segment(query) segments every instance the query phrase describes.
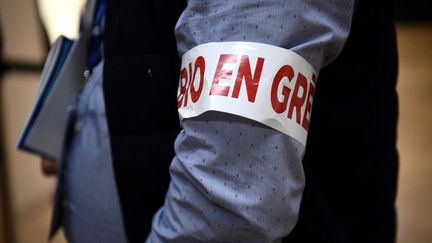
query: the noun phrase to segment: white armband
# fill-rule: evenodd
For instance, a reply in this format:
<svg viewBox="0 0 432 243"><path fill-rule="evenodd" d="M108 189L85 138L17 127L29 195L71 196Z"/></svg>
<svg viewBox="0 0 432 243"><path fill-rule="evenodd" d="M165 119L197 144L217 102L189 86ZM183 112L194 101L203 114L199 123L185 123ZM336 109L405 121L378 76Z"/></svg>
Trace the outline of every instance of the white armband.
<svg viewBox="0 0 432 243"><path fill-rule="evenodd" d="M316 74L312 66L298 54L286 49L266 44L250 42L218 42L203 44L193 48L183 55L178 91L177 102L180 119L195 117L207 111L218 111L232 114L252 119L282 132L294 138L305 146L309 125L313 98L315 87Z"/></svg>

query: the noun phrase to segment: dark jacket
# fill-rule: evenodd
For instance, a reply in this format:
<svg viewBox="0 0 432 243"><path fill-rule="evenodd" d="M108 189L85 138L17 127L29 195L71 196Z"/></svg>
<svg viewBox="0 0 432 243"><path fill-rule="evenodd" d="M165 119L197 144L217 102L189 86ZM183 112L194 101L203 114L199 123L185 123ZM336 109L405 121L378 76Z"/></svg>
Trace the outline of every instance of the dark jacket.
<svg viewBox="0 0 432 243"><path fill-rule="evenodd" d="M143 242L150 231L152 217L163 202L169 181L168 168L174 154L173 147L174 140L179 130L179 123L176 104L176 97L180 60L177 54L174 33L175 23L184 7L185 1L115 0L108 0L107 5L105 35L104 39L105 47L104 88L107 117L111 141L114 169L127 236L130 242Z"/></svg>
<svg viewBox="0 0 432 243"><path fill-rule="evenodd" d="M395 243L396 218L395 204L398 164L398 157L396 149L396 130L398 111L397 95L395 90L397 75L397 51L395 31L392 14L393 1L365 1L359 0L356 9L349 38L341 54L335 62L322 69L318 79L312 111L312 116L305 156L303 163L306 179L306 185L300 210L299 220L294 230L284 242L295 243L321 242L326 243Z"/></svg>

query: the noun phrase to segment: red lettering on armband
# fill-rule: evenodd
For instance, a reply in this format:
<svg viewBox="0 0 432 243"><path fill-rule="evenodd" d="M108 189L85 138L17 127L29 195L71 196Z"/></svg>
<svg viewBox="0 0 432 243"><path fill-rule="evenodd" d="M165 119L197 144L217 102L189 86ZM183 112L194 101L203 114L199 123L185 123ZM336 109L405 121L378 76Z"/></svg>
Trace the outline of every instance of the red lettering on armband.
<svg viewBox="0 0 432 243"><path fill-rule="evenodd" d="M306 78L303 74L299 73L298 74L296 82L296 83L292 97L290 103L290 105L288 113L288 119L292 119L294 109L296 112L296 122L301 125L301 120L302 118L301 113L301 109L305 101L307 94L307 89L308 83ZM302 91L301 96L299 96L300 90Z"/></svg>
<svg viewBox="0 0 432 243"><path fill-rule="evenodd" d="M179 83L179 87L177 99L177 107L180 108L182 107L183 100L187 91L186 86L187 88L188 76L187 69L185 68L183 68L180 73Z"/></svg>
<svg viewBox="0 0 432 243"><path fill-rule="evenodd" d="M199 56L196 61L195 64L195 68L192 80L192 84L191 85L192 87L191 92L191 96L192 102L196 103L201 95L204 83L204 79L205 63L205 59L201 56ZM197 72L198 68L200 71L200 76L199 85L197 90L195 90L194 81L196 77Z"/></svg>
<svg viewBox="0 0 432 243"><path fill-rule="evenodd" d="M177 107L180 108L183 106L187 106L188 98L190 92L192 102L195 103L199 100L202 92L204 83L205 63L205 59L200 55L195 61L194 69L192 69L192 63L188 64L189 71L185 68L182 69L180 73L179 83L179 87L177 99ZM195 81L197 74L198 69L200 75L199 80L198 87L199 88L195 89Z"/></svg>
<svg viewBox="0 0 432 243"><path fill-rule="evenodd" d="M292 120L295 113L295 122L303 127L307 132L309 128L310 116L314 91L315 89L314 84L316 77L314 73L312 79L313 82L308 82L307 78L303 74L299 72L296 79L293 92L287 84L291 83L296 73L290 65L284 65L277 72L273 80L270 96L271 104L274 111L279 114L287 111L287 118ZM280 87L281 82L285 78L287 78L289 83ZM301 111L304 106L304 112ZM282 96L282 100L278 99Z"/></svg>
<svg viewBox="0 0 432 243"><path fill-rule="evenodd" d="M289 50L268 44L249 42L212 42L196 46L183 55L177 94L177 101L178 111L181 119L195 117L210 110L229 113L258 121L294 138L302 144L306 143L307 133L310 126L312 107L317 78L311 65L299 55Z"/></svg>
<svg viewBox="0 0 432 243"><path fill-rule="evenodd" d="M230 54L221 54L217 65L215 73L210 91L210 95L213 95L228 96L229 91L230 87L228 86L223 86L219 85L219 81L222 79L228 80L232 77L233 68L237 61L238 55Z"/></svg>
<svg viewBox="0 0 432 243"><path fill-rule="evenodd" d="M238 98L242 81L245 80L246 90L248 98L248 101L253 103L255 101L257 90L261 76L262 71L264 62L264 58L258 58L257 63L255 69L254 76L252 77L250 64L248 55L243 55L241 58L240 64L237 75L232 95L233 98Z"/></svg>
<svg viewBox="0 0 432 243"><path fill-rule="evenodd" d="M228 96L231 86L223 86L219 84L219 80L231 80L233 72L237 67L237 73L231 97L238 98L243 81L245 81L246 90L248 101L254 103L256 97L257 91L261 77L262 72L265 58L258 57L253 76L252 75L251 67L249 59L249 56L243 54L240 58L240 63L237 65L238 55L232 54L221 54L216 69L212 84L210 91L210 95Z"/></svg>
<svg viewBox="0 0 432 243"><path fill-rule="evenodd" d="M275 112L279 113L283 113L286 109L288 101L288 100L291 90L289 87L285 86L282 87L282 91L281 93L283 97L283 101L279 101L278 94L279 85L283 78L288 78L288 82L292 80L294 76L294 72L293 68L289 65L284 65L286 66L281 67L275 76L275 77L272 84L271 91L271 103L273 108Z"/></svg>
<svg viewBox="0 0 432 243"><path fill-rule="evenodd" d="M302 125L307 132L309 129L310 122L311 112L313 101L313 97L315 89L314 84L316 81L316 76L314 73L312 79L313 83L310 84L307 98L305 111L304 113Z"/></svg>

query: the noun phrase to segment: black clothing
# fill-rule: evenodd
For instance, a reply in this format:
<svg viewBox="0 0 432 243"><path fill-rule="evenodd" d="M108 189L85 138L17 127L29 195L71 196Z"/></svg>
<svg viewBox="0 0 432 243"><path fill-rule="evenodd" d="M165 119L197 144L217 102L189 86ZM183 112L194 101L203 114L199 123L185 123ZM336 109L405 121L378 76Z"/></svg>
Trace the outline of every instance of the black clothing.
<svg viewBox="0 0 432 243"><path fill-rule="evenodd" d="M176 104L176 97L180 60L177 54L174 33L174 26L185 4L184 0L168 2L162 1L126 0L120 1L108 0L104 41L105 47L104 88L107 118L110 133L115 177L121 204L126 231L129 242L144 242L150 230L152 217L163 203L169 180L168 167L174 155L173 142L179 130L179 123Z"/></svg>
<svg viewBox="0 0 432 243"><path fill-rule="evenodd" d="M343 51L336 61L321 70L317 83L305 156L303 162L306 178L306 185L302 201L298 223L293 231L284 241L291 243L303 242L344 243L395 243L396 220L395 201L397 187L398 155L396 149L396 131L398 112L398 102L395 88L398 68L395 30L392 18L392 1L359 1L353 20L351 32Z"/></svg>

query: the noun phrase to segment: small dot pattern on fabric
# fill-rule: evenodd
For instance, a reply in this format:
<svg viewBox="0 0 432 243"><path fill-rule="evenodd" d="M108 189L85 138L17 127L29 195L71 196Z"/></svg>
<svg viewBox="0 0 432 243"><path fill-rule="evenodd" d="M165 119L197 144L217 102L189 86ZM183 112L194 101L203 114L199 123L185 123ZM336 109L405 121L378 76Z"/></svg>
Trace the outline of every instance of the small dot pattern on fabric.
<svg viewBox="0 0 432 243"><path fill-rule="evenodd" d="M183 120L183 130L179 135L175 143L176 155L172 162L170 170L172 179L165 203L154 217L153 229L146 243L173 242L205 242L270 243L280 242L281 238L292 230L297 220L304 182L304 177L301 163L305 148L295 140L288 136L253 121L233 115L216 112L208 112L196 117ZM335 59L341 50L349 32L355 0L268 0L264 1L254 0L189 0L188 5L180 17L175 29L179 54L182 55L193 47L210 42L244 41L265 43L285 48L293 51L305 58L317 71Z"/></svg>
<svg viewBox="0 0 432 243"><path fill-rule="evenodd" d="M349 32L355 0L296 0L292 1L276 0L263 1L253 0L242 0L232 1L218 0L212 1L188 0L188 6L180 18L176 27L176 35L180 55L200 44L211 42L244 41L259 42L279 46L297 52L318 70L333 60L341 50Z"/></svg>
<svg viewBox="0 0 432 243"><path fill-rule="evenodd" d="M155 217L154 230L148 242L164 242L169 238L177 239L174 242L194 242L198 241L211 242L216 239L220 242L239 242L238 238L248 240L243 242L276 242L272 236L285 234L294 227L304 185L304 177L301 162L305 147L292 138L256 122L244 118L217 112L207 112L198 118L184 120L183 129L175 142L176 156L172 162L170 170L172 179L164 207ZM223 240L214 237L223 235Z"/></svg>

